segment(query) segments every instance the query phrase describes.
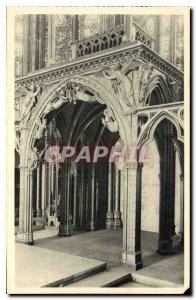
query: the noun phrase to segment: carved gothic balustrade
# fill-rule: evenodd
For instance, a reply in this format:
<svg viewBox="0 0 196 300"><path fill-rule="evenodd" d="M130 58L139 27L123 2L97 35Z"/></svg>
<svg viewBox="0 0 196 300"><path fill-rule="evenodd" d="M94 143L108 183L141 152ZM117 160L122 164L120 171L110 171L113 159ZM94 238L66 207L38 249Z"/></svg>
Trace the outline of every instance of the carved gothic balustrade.
<svg viewBox="0 0 196 300"><path fill-rule="evenodd" d="M125 31L124 28L119 26L119 27L109 30L111 31L95 34L95 35L81 41L77 41L76 44L73 44L72 47L73 58L79 57L87 55L111 48L121 45Z"/></svg>
<svg viewBox="0 0 196 300"><path fill-rule="evenodd" d="M133 30L134 40L139 41L154 50L155 44L155 38L150 35L140 26L135 22L133 22Z"/></svg>

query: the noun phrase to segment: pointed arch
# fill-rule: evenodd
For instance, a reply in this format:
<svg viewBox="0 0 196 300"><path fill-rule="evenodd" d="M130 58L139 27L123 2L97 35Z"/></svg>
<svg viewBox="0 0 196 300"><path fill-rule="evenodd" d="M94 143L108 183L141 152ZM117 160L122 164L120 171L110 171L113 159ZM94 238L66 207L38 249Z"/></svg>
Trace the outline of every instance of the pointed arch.
<svg viewBox="0 0 196 300"><path fill-rule="evenodd" d="M173 97L165 80L162 75L156 74L156 75L151 77L148 83L148 85L146 91L146 95L144 103L144 106L150 105L148 106L154 105L167 103L172 102ZM155 93L157 101L156 103L153 97Z"/></svg>
<svg viewBox="0 0 196 300"><path fill-rule="evenodd" d="M153 116L144 126L144 127L138 139L138 144L141 146L148 143L153 140L154 134L157 127L161 122L162 121L165 119L169 120L175 127L177 132L177 139L182 142L184 142L184 139L182 135L182 128L180 125L178 120L175 115L170 112L165 111L161 111Z"/></svg>
<svg viewBox="0 0 196 300"><path fill-rule="evenodd" d="M104 104L112 109L119 127L119 134L124 144L128 144L130 140L131 134L128 117L124 116L118 101L114 101L113 96L105 88L102 84L98 83L95 79L81 76L76 76L71 78L71 81L85 86L89 88L93 91L97 93L103 104ZM46 95L44 95L40 98L40 102L37 111L36 118L31 120L30 124L29 133L27 140L27 146L25 150L25 161L27 162L32 149L34 145L34 133L36 132L37 124L37 118L45 118L45 113L47 105L53 100L55 95L56 91L65 86L65 85L69 80L70 82L70 78L68 78L63 80L59 83L54 85L54 87L49 90ZM55 110L54 113L55 115Z"/></svg>

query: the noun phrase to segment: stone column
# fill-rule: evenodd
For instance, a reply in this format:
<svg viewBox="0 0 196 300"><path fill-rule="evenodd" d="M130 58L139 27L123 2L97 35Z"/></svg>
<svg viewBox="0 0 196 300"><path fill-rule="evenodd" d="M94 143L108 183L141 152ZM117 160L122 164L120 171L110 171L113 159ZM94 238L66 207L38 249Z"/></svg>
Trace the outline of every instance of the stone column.
<svg viewBox="0 0 196 300"><path fill-rule="evenodd" d="M164 138L164 155L163 159L160 163L160 210L159 219L160 217L159 226L159 237L157 253L161 254L173 254L172 243L172 237L175 233L174 217L175 195L175 154L173 142L172 137L167 134Z"/></svg>
<svg viewBox="0 0 196 300"><path fill-rule="evenodd" d="M32 190L32 170L29 170L29 168L25 162L25 147L21 147L20 152L20 206L19 211L20 209L19 216L19 231L17 234L17 241L27 244L32 245L33 243L32 221L32 194L31 196ZM28 129L26 128L22 128L21 131L20 141L21 145L25 145L28 134Z"/></svg>
<svg viewBox="0 0 196 300"><path fill-rule="evenodd" d="M176 17L175 15L171 15L170 18L170 62L174 65L175 65L176 53Z"/></svg>
<svg viewBox="0 0 196 300"><path fill-rule="evenodd" d="M124 187L124 203L123 214L124 212L123 221L123 242L122 259L122 263L131 265L134 270L138 270L142 268L143 264L142 262L141 243L141 188L142 168L142 164L137 162L135 166L134 165L129 168L124 170L124 184L123 189Z"/></svg>
<svg viewBox="0 0 196 300"><path fill-rule="evenodd" d="M37 217L41 217L40 201L40 164L38 164L37 169L37 194L36 209Z"/></svg>
<svg viewBox="0 0 196 300"><path fill-rule="evenodd" d="M158 53L160 53L160 16L156 16L155 29L155 36L154 34L155 38L155 51Z"/></svg>
<svg viewBox="0 0 196 300"><path fill-rule="evenodd" d="M84 210L83 212L84 208L84 165L81 165L81 177L79 189L80 192L79 197L79 212L80 226L84 225L83 224L84 214Z"/></svg>
<svg viewBox="0 0 196 300"><path fill-rule="evenodd" d="M55 63L55 26L54 17L53 15L49 15L48 18L48 65L51 65Z"/></svg>
<svg viewBox="0 0 196 300"><path fill-rule="evenodd" d="M69 177L70 175L69 168L68 164L66 165L63 164L61 168L61 190L60 217L59 236L62 237L68 237L71 235L70 233L70 229L69 210Z"/></svg>
<svg viewBox="0 0 196 300"><path fill-rule="evenodd" d="M124 23L125 31L125 38L131 41L134 41L135 39L135 29L133 25L133 16L129 15L125 15L125 23L124 21L125 25Z"/></svg>
<svg viewBox="0 0 196 300"><path fill-rule="evenodd" d="M42 216L44 219L44 224L45 222L45 216L46 200L46 165L44 162L42 165L42 195L41 199L42 197L41 208Z"/></svg>
<svg viewBox="0 0 196 300"><path fill-rule="evenodd" d="M22 54L23 52L22 59L22 72L23 76L26 76L29 72L29 41L30 19L30 15L23 15L23 31L22 48Z"/></svg>
<svg viewBox="0 0 196 300"><path fill-rule="evenodd" d="M92 173L91 182L91 214L90 229L91 231L95 231L95 166L96 165L92 164L91 169L91 175Z"/></svg>
<svg viewBox="0 0 196 300"><path fill-rule="evenodd" d="M58 180L59 167L58 163L56 163L55 168L56 168L55 177L55 211L56 225L57 227L58 221L58 182L59 178Z"/></svg>
<svg viewBox="0 0 196 300"><path fill-rule="evenodd" d="M36 38L37 28L37 15L33 14L35 15L30 15L30 34L29 39L30 37L30 54L29 58L30 62L30 71L33 72L36 70L36 58L37 42Z"/></svg>
<svg viewBox="0 0 196 300"><path fill-rule="evenodd" d="M22 185L24 184L23 188L25 192L25 194L23 193L24 198L23 201L24 201L21 206L20 209L20 214L21 212L20 218L19 231L17 234L17 241L30 245L33 245L34 241L33 242L32 222L32 182L33 184L32 177L32 170L27 167L21 167L21 171L20 173L22 181L23 181Z"/></svg>
<svg viewBox="0 0 196 300"><path fill-rule="evenodd" d="M120 182L119 171L115 166L115 200L114 217L114 227L115 229L120 228L122 227L121 220L120 203Z"/></svg>
<svg viewBox="0 0 196 300"><path fill-rule="evenodd" d="M73 182L74 188L74 197L73 202L74 200L73 211L73 224L76 229L77 225L77 164L75 164L75 168L76 172L74 174L74 184Z"/></svg>
<svg viewBox="0 0 196 300"><path fill-rule="evenodd" d="M112 164L110 161L108 164L108 207L106 217L106 228L108 229L113 228L114 220L114 215L112 209Z"/></svg>
<svg viewBox="0 0 196 300"><path fill-rule="evenodd" d="M50 214L51 210L51 163L48 163L47 168L47 191L48 207L48 226L50 226L50 218L51 212Z"/></svg>
<svg viewBox="0 0 196 300"><path fill-rule="evenodd" d="M39 38L38 36L39 42L39 69L45 67L45 34L46 26L45 24L46 20L46 16L44 15L39 15Z"/></svg>
<svg viewBox="0 0 196 300"><path fill-rule="evenodd" d="M180 238L179 243L180 241L180 246L182 246L183 248L184 242L184 177L182 173L180 176L180 213L179 228L179 232Z"/></svg>

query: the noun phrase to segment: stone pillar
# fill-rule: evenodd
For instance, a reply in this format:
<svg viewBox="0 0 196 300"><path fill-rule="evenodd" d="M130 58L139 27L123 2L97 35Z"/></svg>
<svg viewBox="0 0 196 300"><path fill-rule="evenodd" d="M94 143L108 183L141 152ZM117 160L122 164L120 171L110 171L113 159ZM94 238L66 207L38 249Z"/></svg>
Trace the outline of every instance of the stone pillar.
<svg viewBox="0 0 196 300"><path fill-rule="evenodd" d="M91 169L91 175L92 173L91 182L91 212L90 229L91 231L95 231L95 166L96 165L92 164Z"/></svg>
<svg viewBox="0 0 196 300"><path fill-rule="evenodd" d="M32 222L32 170L29 170L29 168L26 163L25 156L25 147L21 147L20 152L20 206L19 211L20 209L19 216L19 231L17 234L17 241L23 243L31 245L33 244ZM22 128L21 130L20 141L21 145L26 145L26 142L28 134L28 129L26 128Z"/></svg>
<svg viewBox="0 0 196 300"><path fill-rule="evenodd" d="M180 246L182 246L183 248L184 242L184 177L182 173L180 176L180 212L179 229L179 234L180 238L179 243L180 241Z"/></svg>
<svg viewBox="0 0 196 300"><path fill-rule="evenodd" d="M46 165L44 162L42 165L42 195L41 200L42 198L41 207L42 216L44 219L44 224L45 222L45 216L46 200Z"/></svg>
<svg viewBox="0 0 196 300"><path fill-rule="evenodd" d="M30 15L30 37L29 35L30 41L30 53L29 57L30 63L30 72L34 72L36 69L36 58L37 42L36 38L37 28L37 15L33 14L35 15Z"/></svg>
<svg viewBox="0 0 196 300"><path fill-rule="evenodd" d="M76 229L77 226L77 164L75 164L75 170L76 172L74 172L74 180L73 184L74 188L74 196L73 203L74 201L73 208L73 224Z"/></svg>
<svg viewBox="0 0 196 300"><path fill-rule="evenodd" d="M54 17L53 15L49 15L48 18L48 65L56 64L55 63L55 26Z"/></svg>
<svg viewBox="0 0 196 300"><path fill-rule="evenodd" d="M112 209L112 164L110 161L108 164L108 206L106 216L106 228L108 229L113 228L114 220L114 215Z"/></svg>
<svg viewBox="0 0 196 300"><path fill-rule="evenodd" d="M155 38L155 51L158 53L160 53L160 16L156 16L155 29L155 36L154 34Z"/></svg>
<svg viewBox="0 0 196 300"><path fill-rule="evenodd" d="M173 253L172 244L172 237L175 233L174 217L175 195L175 154L173 142L172 138L169 134L164 137L164 155L163 159L160 163L160 210L159 219L160 217L159 224L159 234L158 247L157 252L164 255Z"/></svg>
<svg viewBox="0 0 196 300"><path fill-rule="evenodd" d="M84 214L84 165L81 165L81 177L79 189L80 193L79 194L79 212L80 226L84 225L83 224Z"/></svg>
<svg viewBox="0 0 196 300"><path fill-rule="evenodd" d="M121 220L120 203L120 179L119 172L120 172L116 167L115 170L115 200L114 217L114 227L115 229L120 228L122 227Z"/></svg>
<svg viewBox="0 0 196 300"><path fill-rule="evenodd" d="M123 240L122 261L123 264L129 264L135 270L141 269L143 265L142 261L141 244L141 188L142 168L142 164L137 162L137 163L129 168L122 171L124 176L124 187L123 185L124 193L124 203L123 214L124 212L123 221Z"/></svg>
<svg viewBox="0 0 196 300"><path fill-rule="evenodd" d="M45 24L46 20L46 16L44 15L39 15L39 34L38 39L39 39L38 43L39 51L39 69L45 67L45 31L46 27Z"/></svg>
<svg viewBox="0 0 196 300"><path fill-rule="evenodd" d="M32 221L32 182L33 184L32 175L32 170L27 167L20 166L20 178L21 182L20 184L21 188L20 190L22 193L20 198L21 202L20 209L19 231L17 234L17 241L23 243L30 245L33 245L34 241L33 242Z"/></svg>
<svg viewBox="0 0 196 300"><path fill-rule="evenodd" d="M48 226L50 226L50 222L51 208L51 163L48 163L47 168L47 191L48 207Z"/></svg>
<svg viewBox="0 0 196 300"><path fill-rule="evenodd" d="M61 168L61 191L60 210L60 219L59 234L57 234L61 237L68 237L72 234L70 234L70 229L69 210L69 188L70 188L69 184L69 180L70 172L68 162L67 165L63 164Z"/></svg>
<svg viewBox="0 0 196 300"><path fill-rule="evenodd" d="M132 41L136 40L135 39L135 29L133 25L133 16L129 15L125 15L125 23L124 21L125 32L124 39Z"/></svg>
<svg viewBox="0 0 196 300"><path fill-rule="evenodd" d="M58 182L59 180L58 175L59 171L59 167L58 163L56 163L55 168L56 169L55 176L55 211L56 225L57 227L58 221Z"/></svg>
<svg viewBox="0 0 196 300"><path fill-rule="evenodd" d="M36 209L37 217L41 217L40 201L40 164L38 164L37 169L37 194L36 205Z"/></svg>
<svg viewBox="0 0 196 300"><path fill-rule="evenodd" d="M170 62L174 65L175 65L176 55L176 17L175 15L171 15L170 18Z"/></svg>
<svg viewBox="0 0 196 300"><path fill-rule="evenodd" d="M25 76L29 73L29 41L30 19L30 15L23 15L23 31L22 48L22 54L23 52L22 59L22 75Z"/></svg>

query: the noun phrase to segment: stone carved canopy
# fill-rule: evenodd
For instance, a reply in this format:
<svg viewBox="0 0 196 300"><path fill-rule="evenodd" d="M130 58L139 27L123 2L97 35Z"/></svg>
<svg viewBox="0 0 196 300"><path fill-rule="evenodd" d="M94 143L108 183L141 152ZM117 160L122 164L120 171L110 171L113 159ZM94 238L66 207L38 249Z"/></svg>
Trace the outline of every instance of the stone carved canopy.
<svg viewBox="0 0 196 300"><path fill-rule="evenodd" d="M110 67L103 67L97 71L90 72L84 75L70 77L59 84L55 83L50 86L50 91L46 86L46 84L42 84L43 87L32 85L27 89L24 87L19 87L23 101L21 126L29 127L34 126L34 130L32 132L31 151L34 152L36 141L42 138L47 126L47 120L50 116L51 112L55 113L68 103L76 104L76 101L81 101L89 103L94 102L98 102L107 106L102 119L102 123L112 132L119 132L120 138L125 136L124 130L128 132L130 129L129 121L131 115L136 114L138 110L146 106L146 97L148 96L155 81L159 84L157 78L161 76L159 72L154 67L152 63L136 58L132 58L127 62L123 64L119 62ZM168 85L174 84L166 81L162 75L162 80L164 83L164 89L169 91ZM119 123L119 118L128 125L122 127ZM107 102L106 98L111 98ZM105 100L103 96L105 94Z"/></svg>

